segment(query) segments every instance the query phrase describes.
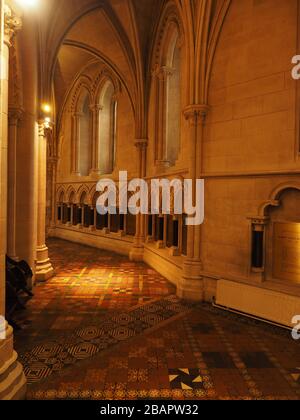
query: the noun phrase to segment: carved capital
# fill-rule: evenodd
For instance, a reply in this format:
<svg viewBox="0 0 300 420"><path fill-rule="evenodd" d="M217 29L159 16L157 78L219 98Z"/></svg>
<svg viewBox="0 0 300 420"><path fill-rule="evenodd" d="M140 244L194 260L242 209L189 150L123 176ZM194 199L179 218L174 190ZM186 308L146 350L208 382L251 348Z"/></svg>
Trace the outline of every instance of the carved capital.
<svg viewBox="0 0 300 420"><path fill-rule="evenodd" d="M90 108L91 111L97 113L103 110L103 106L99 104L93 104L95 105L91 105ZM80 116L82 115L78 113L77 114L73 114L76 116L78 114Z"/></svg>
<svg viewBox="0 0 300 420"><path fill-rule="evenodd" d="M174 74L174 69L170 67L164 66L155 65L153 70L152 73L153 77L156 77L159 81L164 82L166 81L168 77L172 76L173 72Z"/></svg>
<svg viewBox="0 0 300 420"><path fill-rule="evenodd" d="M45 120L42 120L38 121L38 133L39 137L43 137L48 139L52 134L52 127L48 124L50 123L45 122Z"/></svg>
<svg viewBox="0 0 300 420"><path fill-rule="evenodd" d="M137 149L144 150L147 148L148 144L148 139L136 139L135 142L135 146Z"/></svg>
<svg viewBox="0 0 300 420"><path fill-rule="evenodd" d="M17 108L11 107L10 109L9 107L8 113L9 125L17 125L22 119L23 114L24 112L22 108Z"/></svg>
<svg viewBox="0 0 300 420"><path fill-rule="evenodd" d="M22 22L20 18L14 14L10 7L9 6L5 4L4 9L4 27L5 43L9 46L11 46L11 41L14 36L15 36L16 32L20 30L22 27Z"/></svg>
<svg viewBox="0 0 300 420"><path fill-rule="evenodd" d="M185 108L183 112L185 119L189 121L191 125L193 125L204 124L209 110L209 106L204 104L200 104L202 105L191 105Z"/></svg>
<svg viewBox="0 0 300 420"><path fill-rule="evenodd" d="M73 112L72 116L75 120L79 119L84 116L84 114L79 112Z"/></svg>
<svg viewBox="0 0 300 420"><path fill-rule="evenodd" d="M265 228L269 223L270 219L269 217L251 216L247 219L250 220L254 230L259 231L263 231Z"/></svg>

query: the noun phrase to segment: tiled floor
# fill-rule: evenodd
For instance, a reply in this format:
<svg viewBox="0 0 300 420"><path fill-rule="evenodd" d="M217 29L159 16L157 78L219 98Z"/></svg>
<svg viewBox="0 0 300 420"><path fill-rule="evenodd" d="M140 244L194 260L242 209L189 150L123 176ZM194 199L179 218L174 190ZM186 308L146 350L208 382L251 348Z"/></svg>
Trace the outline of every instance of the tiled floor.
<svg viewBox="0 0 300 420"><path fill-rule="evenodd" d="M131 263L124 257L61 241L50 241L51 258L56 269L56 277L47 283L36 288L35 297L30 303L26 312L20 314L19 320L24 329L16 334L16 345L29 382L28 399L164 399L168 400L199 399L300 399L300 343L293 341L289 333L281 330L216 310L209 305L192 305L176 298L174 287L158 274L141 263Z"/></svg>

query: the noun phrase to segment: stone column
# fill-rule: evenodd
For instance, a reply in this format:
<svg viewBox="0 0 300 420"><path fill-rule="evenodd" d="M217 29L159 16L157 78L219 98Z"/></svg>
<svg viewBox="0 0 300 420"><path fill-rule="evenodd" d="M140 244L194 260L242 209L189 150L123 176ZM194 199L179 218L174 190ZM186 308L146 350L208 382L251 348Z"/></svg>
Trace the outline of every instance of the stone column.
<svg viewBox="0 0 300 420"><path fill-rule="evenodd" d="M9 53L10 41L16 30L20 27L21 23L19 19L15 16L10 8L5 4L3 0L0 0L0 47L1 65L0 74L1 78L0 87L0 128L1 132L0 139L0 200L1 204L0 211L0 293L0 400L20 399L25 397L26 387L26 381L22 367L17 360L17 355L13 347L13 330L5 320L5 280L6 276L5 271L5 256L7 252L7 182L7 164L8 152L7 148L8 138L8 83Z"/></svg>
<svg viewBox="0 0 300 420"><path fill-rule="evenodd" d="M179 297L198 301L202 301L204 298L204 288L202 276L201 245L201 226L188 226L187 256L184 262L183 275L180 283L178 287L178 293ZM194 203L196 199L195 193L196 191L196 180L200 179L202 171L202 157L203 129L208 109L208 105L191 105L184 110L184 116L189 123L191 147L190 177L194 182Z"/></svg>
<svg viewBox="0 0 300 420"><path fill-rule="evenodd" d="M95 175L99 176L101 175L100 160L100 153L101 153L99 149L100 147L99 136L100 113L103 109L103 107L99 105L94 105L90 107L92 114L92 164L91 175Z"/></svg>
<svg viewBox="0 0 300 420"><path fill-rule="evenodd" d="M39 130L38 173L38 214L37 237L37 245L36 268L36 281L47 281L53 274L53 268L49 258L48 251L46 244L46 182L47 176L46 172L47 168L47 139L45 131L44 122L39 122Z"/></svg>
<svg viewBox="0 0 300 420"><path fill-rule="evenodd" d="M51 236L54 229L55 229L57 218L56 216L57 212L56 190L56 181L57 165L58 159L55 157L53 157L49 159L49 164L51 168L51 187L52 191L51 196L51 221L50 225L49 234Z"/></svg>
<svg viewBox="0 0 300 420"><path fill-rule="evenodd" d="M8 220L7 243L7 253L13 260L18 260L16 249L16 242L17 204L16 202L17 198L17 150L18 125L22 115L22 110L15 108L9 108L9 120L8 143Z"/></svg>
<svg viewBox="0 0 300 420"><path fill-rule="evenodd" d="M173 75L173 69L166 66L156 66L153 72L153 76L156 80L156 101L157 115L155 133L156 142L155 149L155 156L156 164L160 170L164 170L167 165L169 165L166 147L166 128L167 112L166 114L167 106L167 93L168 79Z"/></svg>
<svg viewBox="0 0 300 420"><path fill-rule="evenodd" d="M71 146L72 150L71 171L73 175L80 175L79 166L79 151L80 129L80 123L81 113L75 112L72 116L72 144Z"/></svg>
<svg viewBox="0 0 300 420"><path fill-rule="evenodd" d="M266 229L270 221L269 217L263 216L259 216L255 217L249 217L250 225L250 244L251 254L250 273L250 277L254 282L261 283L265 281L265 268L266 252L265 247L266 233ZM254 248L258 247L258 249Z"/></svg>
<svg viewBox="0 0 300 420"><path fill-rule="evenodd" d="M145 215L140 214L136 216L136 233L133 247L130 253L130 259L133 261L142 261L143 259L144 246L146 234L145 233ZM140 179L144 179L146 175L146 156L148 141L147 139L140 139L136 141L135 145L137 149L138 167L138 173Z"/></svg>

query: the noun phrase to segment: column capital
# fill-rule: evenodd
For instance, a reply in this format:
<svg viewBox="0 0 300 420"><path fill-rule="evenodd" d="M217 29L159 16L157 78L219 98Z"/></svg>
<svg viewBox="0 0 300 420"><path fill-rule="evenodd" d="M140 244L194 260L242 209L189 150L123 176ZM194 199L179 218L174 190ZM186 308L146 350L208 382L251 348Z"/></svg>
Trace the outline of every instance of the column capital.
<svg viewBox="0 0 300 420"><path fill-rule="evenodd" d="M8 112L9 125L17 125L20 120L22 120L23 115L24 111L22 108L18 107L9 107Z"/></svg>
<svg viewBox="0 0 300 420"><path fill-rule="evenodd" d="M253 226L261 227L264 226L268 225L270 218L266 216L250 216L249 215L248 220L250 220Z"/></svg>
<svg viewBox="0 0 300 420"><path fill-rule="evenodd" d="M72 111L72 116L74 119L81 118L84 114L82 112L74 111L76 112Z"/></svg>
<svg viewBox="0 0 300 420"><path fill-rule="evenodd" d="M45 138L49 136L52 132L53 131L51 125L43 120L39 120L38 123L38 133L39 137L45 137Z"/></svg>
<svg viewBox="0 0 300 420"><path fill-rule="evenodd" d="M41 137L46 137L46 132L45 121L43 120L39 120L38 123L38 136Z"/></svg>
<svg viewBox="0 0 300 420"><path fill-rule="evenodd" d="M93 112L98 112L102 111L104 107L102 105L98 104L92 104L94 105L90 105L90 110Z"/></svg>
<svg viewBox="0 0 300 420"><path fill-rule="evenodd" d="M148 145L148 139L136 139L135 142L135 147L138 149L146 149Z"/></svg>
<svg viewBox="0 0 300 420"><path fill-rule="evenodd" d="M5 4L4 7L4 33L5 37L4 41L10 48L12 38L15 36L16 32L20 30L22 27L22 22L21 18L17 16L7 4Z"/></svg>
<svg viewBox="0 0 300 420"><path fill-rule="evenodd" d="M154 66L152 73L153 77L156 77L159 81L164 82L165 82L170 75L171 77L174 72L174 69L170 67L166 66L161 66L157 64L157 65Z"/></svg>
<svg viewBox="0 0 300 420"><path fill-rule="evenodd" d="M204 124L209 110L209 106L205 104L197 104L199 105L193 104L195 105L190 105L185 108L183 112L185 119L189 121L191 125L193 125Z"/></svg>

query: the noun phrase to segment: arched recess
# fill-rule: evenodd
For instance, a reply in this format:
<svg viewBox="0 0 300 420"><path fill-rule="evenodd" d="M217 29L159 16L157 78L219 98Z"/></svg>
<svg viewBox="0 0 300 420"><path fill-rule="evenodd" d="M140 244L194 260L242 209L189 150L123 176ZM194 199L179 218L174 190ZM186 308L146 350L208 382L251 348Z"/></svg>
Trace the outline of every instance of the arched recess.
<svg viewBox="0 0 300 420"><path fill-rule="evenodd" d="M66 195L65 191L63 188L59 188L56 195L56 218L58 222L58 223L62 223L63 221L64 208Z"/></svg>
<svg viewBox="0 0 300 420"><path fill-rule="evenodd" d="M92 129L91 108L92 98L89 86L80 82L79 84L80 89L75 91L75 106L72 111L72 130L71 139L72 143L71 148L71 170L72 174L82 176L88 176L90 172L92 164Z"/></svg>
<svg viewBox="0 0 300 420"><path fill-rule="evenodd" d="M108 175L112 173L115 166L117 134L117 121L118 99L121 89L121 84L118 79L114 77L112 73L108 69L104 68L93 83L93 90L95 101L93 105L93 172L99 175Z"/></svg>
<svg viewBox="0 0 300 420"><path fill-rule="evenodd" d="M103 87L100 98L99 107L100 116L99 117L99 129L97 133L97 138L99 146L99 154L97 157L99 162L100 174L111 174L113 171L115 163L116 137L117 102L115 95L114 87L111 81L107 80Z"/></svg>
<svg viewBox="0 0 300 420"><path fill-rule="evenodd" d="M260 232L261 242L262 243L259 247L263 253L260 259L265 262L262 265L262 271L264 274L264 280L275 281L279 282L284 285L296 284L300 286L300 182L296 181L281 184L274 189L270 195L269 200L261 204L258 212L259 216L251 222L255 228L256 232Z"/></svg>
<svg viewBox="0 0 300 420"><path fill-rule="evenodd" d="M184 34L183 29L176 6L171 1L166 7L162 15L158 28L153 49L152 66L152 89L154 90L155 112L154 131L155 135L154 150L155 161L158 166L174 166L178 157L180 149L180 138L182 111L182 86L181 82L182 64L182 49L184 42Z"/></svg>

